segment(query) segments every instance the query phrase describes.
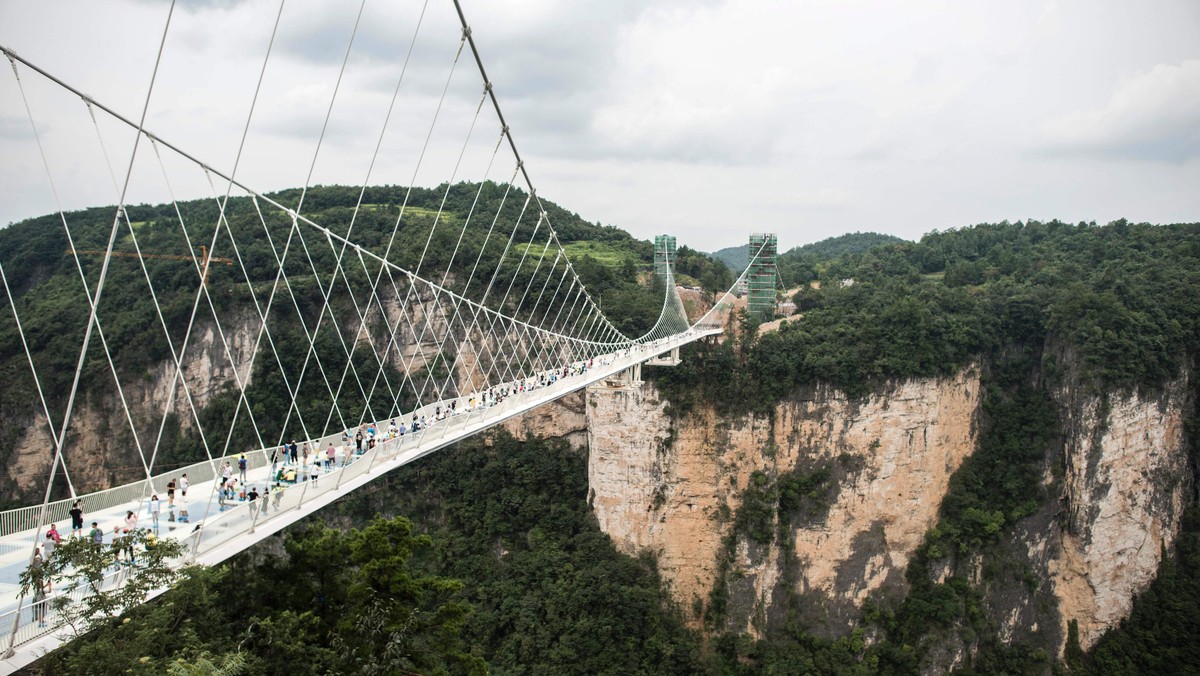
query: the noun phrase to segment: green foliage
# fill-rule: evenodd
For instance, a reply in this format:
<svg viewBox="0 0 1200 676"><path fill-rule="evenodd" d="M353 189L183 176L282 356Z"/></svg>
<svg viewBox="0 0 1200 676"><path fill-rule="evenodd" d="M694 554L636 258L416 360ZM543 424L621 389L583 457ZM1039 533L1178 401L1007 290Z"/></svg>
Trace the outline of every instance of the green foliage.
<svg viewBox="0 0 1200 676"><path fill-rule="evenodd" d="M952 476L949 489L942 503L939 523L927 540L931 558L979 551L982 546L996 541L1005 524L1014 523L1036 511L1044 493L1041 482L1048 447L1054 440L1058 428L1054 405L1045 391L1033 387L1022 380L992 383L984 399L979 440L975 452L966 458L957 472ZM1008 376L1012 379L1021 378L1023 374L1019 371Z"/></svg>
<svg viewBox="0 0 1200 676"><path fill-rule="evenodd" d="M697 280L704 291L714 294L723 294L732 286L734 278L728 266L719 259L707 255L684 246L680 246L676 251L675 270L676 275L686 275Z"/></svg>
<svg viewBox="0 0 1200 676"><path fill-rule="evenodd" d="M824 674L840 676L866 676L880 673L876 657L865 649L865 637L862 630L856 630L849 635L832 641L815 637L807 632L796 622L791 621L785 630L758 641L752 641L744 634L723 633L715 640L714 673L748 676L755 674Z"/></svg>
<svg viewBox="0 0 1200 676"><path fill-rule="evenodd" d="M559 444L495 434L488 443L474 439L424 459L419 469L386 477L386 488L366 489L346 499L342 508L348 515L403 511L428 530L436 544L417 558L422 566L439 574L471 581L463 594L476 610L464 626L464 637L498 673L610 674L696 673L699 657L697 638L683 627L680 612L663 589L652 560L622 557L598 528L587 504L587 474L584 458Z"/></svg>
<svg viewBox="0 0 1200 676"><path fill-rule="evenodd" d="M1155 388L1174 376L1200 346L1200 224L1156 226L1119 221L1104 227L1043 223L983 225L927 235L920 243L890 243L822 262L820 271L821 289L805 289L795 295L803 316L785 322L778 331L758 336L743 334L731 341L690 347L681 367L654 376L681 415L696 402L708 403L724 414L768 411L777 400L817 381L838 387L852 396L866 395L882 379L932 376L951 373L973 361L990 358L1015 345L1036 350L1047 344L1065 346L1077 359L1082 376L1102 386Z"/></svg>
<svg viewBox="0 0 1200 676"><path fill-rule="evenodd" d="M172 583L178 574L167 564L188 551L185 546L173 538L158 539L147 529L137 529L121 536L112 546L96 546L87 538L64 538L48 560L23 570L19 578L22 593L28 598L34 598L34 589L51 586L58 591L84 589L87 594L77 601L69 594L59 594L52 603L57 626L66 626L77 636L98 627L116 622L123 614L145 602L151 592ZM121 566L131 567L130 573L123 583L115 587L109 586L110 577ZM135 553L135 562L130 564L129 552Z"/></svg>
<svg viewBox="0 0 1200 676"><path fill-rule="evenodd" d="M693 403L706 402L723 414L734 415L752 411L764 413L798 388L820 382L833 385L857 397L870 391L880 378L948 374L970 360L993 341L991 327L993 321L978 299L960 290L932 287L914 289L890 279L874 284L861 284L824 291L821 306L808 310L802 318L784 322L777 331L756 335L741 331L733 340L689 346L681 366L652 374L679 414L687 411Z"/></svg>
<svg viewBox="0 0 1200 676"><path fill-rule="evenodd" d="M752 473L746 488L741 491L739 498L739 506L734 517L732 534L736 537L743 537L760 544L768 545L775 541L777 524L779 531L786 531L795 522L808 522L823 518L832 497L829 492L837 486L834 474L826 463L820 463L810 471L794 470L775 477L761 470Z"/></svg>
<svg viewBox="0 0 1200 676"><path fill-rule="evenodd" d="M787 288L821 278L821 271L825 268L828 261L852 254L861 254L880 247L907 242L901 238L885 234L866 232L853 232L794 248L781 254L777 261L780 276Z"/></svg>
<svg viewBox="0 0 1200 676"><path fill-rule="evenodd" d="M319 522L292 529L284 540L285 555L246 553L217 568L185 568L178 584L158 600L128 609L123 620L105 622L40 662L45 673L387 673L487 673L486 664L466 649L459 635L470 612L457 581L421 572L412 565L414 555L433 546L428 536L415 535L410 521L374 519L364 527L345 532L328 528Z"/></svg>
<svg viewBox="0 0 1200 676"><path fill-rule="evenodd" d="M769 475L762 471L756 471L751 474L748 485L741 493L741 502L734 519L734 533L741 534L754 542L770 545L774 540L777 497L777 489Z"/></svg>
<svg viewBox="0 0 1200 676"><path fill-rule="evenodd" d="M1065 648L1065 661L1068 667L1073 671L1078 671L1082 670L1084 663L1084 654L1080 644L1078 620L1073 618L1069 621L1068 628L1068 633Z"/></svg>
<svg viewBox="0 0 1200 676"><path fill-rule="evenodd" d="M823 518L830 504L829 490L832 486L832 471L827 467L822 466L809 473L794 471L785 474L777 480L778 494L778 508L781 524L790 523L793 519L802 518L807 521Z"/></svg>
<svg viewBox="0 0 1200 676"><path fill-rule="evenodd" d="M745 269L748 264L749 259L748 244L741 244L721 249L709 254L710 257L723 263L735 274L740 274Z"/></svg>
<svg viewBox="0 0 1200 676"><path fill-rule="evenodd" d="M862 253L876 247L884 245L905 242L905 240L894 236L876 233L849 233L793 248L781 254L777 260L781 278L788 287L817 278L816 271L823 262L849 254ZM735 273L740 273L748 265L749 253L746 243L719 250L711 254L712 258L722 262Z"/></svg>

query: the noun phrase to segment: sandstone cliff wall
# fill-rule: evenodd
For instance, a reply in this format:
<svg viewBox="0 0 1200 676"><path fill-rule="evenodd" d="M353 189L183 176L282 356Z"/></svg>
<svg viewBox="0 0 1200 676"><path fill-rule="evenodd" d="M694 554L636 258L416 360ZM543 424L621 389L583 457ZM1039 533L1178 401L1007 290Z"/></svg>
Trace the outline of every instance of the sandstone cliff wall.
<svg viewBox="0 0 1200 676"><path fill-rule="evenodd" d="M192 428L196 425L193 410L201 411L219 391L239 380L249 382L252 357L260 323L252 316L245 314L223 320L220 333L212 322L196 325L188 348L181 361L182 378L176 378L176 366L170 361L157 364L146 377L122 380L122 386L129 411L128 416L108 373L104 370L106 380L96 392L81 395L75 406L64 452L72 483L79 492L104 489L118 483L144 477L129 421L131 417L146 456L150 457L167 402L179 428ZM54 445L45 416L39 409L15 443L5 471L19 492L43 491L53 461Z"/></svg>
<svg viewBox="0 0 1200 676"><path fill-rule="evenodd" d="M825 519L794 528L793 542L760 547L741 542L734 564L740 589L733 591L745 630L756 632L778 595L787 556L800 562L794 590L821 600L831 621L844 626L866 595L886 585L902 586L906 562L933 522L950 476L974 446L974 417L980 393L978 372L970 368L952 378L905 382L862 402L852 402L835 390L820 387L809 395L779 404L772 417L748 417L722 422L710 411L700 411L672 423L651 384L640 390L588 390L591 502L601 526L624 552L653 551L676 598L688 609L705 603L715 579L722 541L731 527L726 517L737 510L739 495L757 469L775 475L835 462L844 466Z"/></svg>
<svg viewBox="0 0 1200 676"><path fill-rule="evenodd" d="M1186 447L1184 416L1190 405L1185 379L1179 379L1155 394L1105 393L1080 396L1076 387L1063 387L1058 396L1064 403L1064 477L1061 505L1065 513L1059 556L1047 571L1058 602L1063 630L1072 618L1078 622L1082 648L1090 648L1104 631L1129 615L1133 595L1145 590L1155 577L1164 547L1169 550L1179 530L1183 512L1193 493Z"/></svg>
<svg viewBox="0 0 1200 676"><path fill-rule="evenodd" d="M653 552L675 598L698 625L718 577L729 587L726 627L759 635L765 626L782 619L775 614L784 593L802 597L808 626L828 636L843 635L860 616L861 604L870 596L903 594L907 562L935 521L951 475L975 448L981 393L978 371L971 367L952 377L898 382L857 403L824 386L778 404L771 415L720 420L712 410L698 409L675 421L652 384L637 388L589 388L587 403L590 500L600 525L625 553ZM1069 384L1055 390L1062 440L1046 449L1044 507L1019 523L988 561L978 557L960 562L961 570L983 593L988 612L1004 639L1029 640L1061 651L1070 620L1079 620L1081 643L1085 649L1130 612L1133 596L1154 580L1164 547L1170 549L1193 491L1183 421L1192 404L1185 378L1156 393L1097 393ZM756 471L772 477L833 467L827 508L819 516L790 523L788 535L766 544L741 537L730 554L725 541L744 490ZM943 654L949 664L971 650L971 645L946 645Z"/></svg>

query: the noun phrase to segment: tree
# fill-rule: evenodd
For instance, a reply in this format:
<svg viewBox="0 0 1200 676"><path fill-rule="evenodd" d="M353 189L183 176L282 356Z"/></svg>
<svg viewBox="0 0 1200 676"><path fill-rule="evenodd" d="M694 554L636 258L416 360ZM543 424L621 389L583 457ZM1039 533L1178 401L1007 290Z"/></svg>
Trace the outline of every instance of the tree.
<svg viewBox="0 0 1200 676"><path fill-rule="evenodd" d="M158 539L147 529L137 529L119 538L111 547L96 546L87 538L64 539L55 549L52 556L39 567L32 566L21 573L20 580L22 594L29 598L40 585L50 582L54 588L63 592L51 602L54 626L69 626L76 637L105 623L114 621L132 608L144 603L152 591L170 585L179 574L170 563L187 552L183 544L171 538ZM137 553L134 561L120 561L121 551ZM81 598L74 599L70 591L85 590Z"/></svg>

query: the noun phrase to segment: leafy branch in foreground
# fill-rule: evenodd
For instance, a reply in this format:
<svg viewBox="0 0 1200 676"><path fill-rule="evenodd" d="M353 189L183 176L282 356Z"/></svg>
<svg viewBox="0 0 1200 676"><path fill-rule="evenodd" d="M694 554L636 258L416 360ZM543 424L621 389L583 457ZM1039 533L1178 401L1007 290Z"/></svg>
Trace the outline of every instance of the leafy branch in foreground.
<svg viewBox="0 0 1200 676"><path fill-rule="evenodd" d="M144 602L152 591L170 585L180 574L171 568L170 562L186 553L187 549L182 543L170 538L158 539L147 529L138 529L120 536L112 545L96 545L87 538L64 539L55 549L52 556L38 566L31 566L20 574L21 592L32 599L39 587L57 589L61 593L50 601L55 627L70 626L76 636L91 630L106 620L114 620L130 609Z"/></svg>

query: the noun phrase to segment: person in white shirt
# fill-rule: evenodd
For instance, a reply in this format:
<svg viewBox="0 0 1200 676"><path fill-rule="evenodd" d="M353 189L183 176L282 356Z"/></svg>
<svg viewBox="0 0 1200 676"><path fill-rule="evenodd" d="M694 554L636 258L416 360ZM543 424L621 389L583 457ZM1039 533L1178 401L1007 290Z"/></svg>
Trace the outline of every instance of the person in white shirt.
<svg viewBox="0 0 1200 676"><path fill-rule="evenodd" d="M149 512L152 520L152 524L155 530L158 529L161 504L157 494L151 496L149 503Z"/></svg>

